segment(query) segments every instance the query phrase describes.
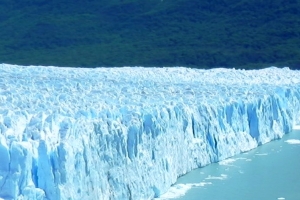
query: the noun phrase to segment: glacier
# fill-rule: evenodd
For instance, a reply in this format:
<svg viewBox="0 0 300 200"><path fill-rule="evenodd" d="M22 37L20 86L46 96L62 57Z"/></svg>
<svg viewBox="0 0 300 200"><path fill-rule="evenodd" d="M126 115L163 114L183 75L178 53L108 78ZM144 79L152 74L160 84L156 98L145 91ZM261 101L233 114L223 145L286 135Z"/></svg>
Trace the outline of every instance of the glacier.
<svg viewBox="0 0 300 200"><path fill-rule="evenodd" d="M45 199L53 200L62 199L104 199L119 200L128 199L133 200L152 199L165 193L171 185L175 183L178 177L192 170L230 157L281 137L300 125L300 71L273 67L259 70L213 69L209 70L193 69L181 67L165 68L124 67L120 68L98 68L88 69L47 66L23 66L0 64L0 199L36 200Z"/></svg>

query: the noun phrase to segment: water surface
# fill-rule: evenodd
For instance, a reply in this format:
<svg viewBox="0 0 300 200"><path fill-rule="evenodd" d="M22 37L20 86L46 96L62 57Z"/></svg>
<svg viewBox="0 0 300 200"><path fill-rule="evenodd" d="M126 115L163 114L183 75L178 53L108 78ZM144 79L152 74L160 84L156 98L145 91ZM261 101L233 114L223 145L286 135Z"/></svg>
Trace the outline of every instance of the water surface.
<svg viewBox="0 0 300 200"><path fill-rule="evenodd" d="M239 199L248 200L271 200L273 199L300 200L300 131L298 130L286 135L281 139L263 145L251 151L205 167L193 171L178 179L177 183L165 194L158 199L193 200L235 200Z"/></svg>

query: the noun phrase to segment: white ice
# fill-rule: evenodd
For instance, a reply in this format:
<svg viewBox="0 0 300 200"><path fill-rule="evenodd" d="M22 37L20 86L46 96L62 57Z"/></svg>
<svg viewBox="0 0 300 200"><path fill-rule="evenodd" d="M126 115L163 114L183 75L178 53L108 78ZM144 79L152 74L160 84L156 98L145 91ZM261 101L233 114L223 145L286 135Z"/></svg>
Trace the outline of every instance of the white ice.
<svg viewBox="0 0 300 200"><path fill-rule="evenodd" d="M170 187L170 189L165 193L159 197L157 198L154 199L156 200L166 200L171 199L178 198L185 195L189 190L195 187L204 187L204 186L212 184L211 182L199 182L201 183L197 183L181 184L176 184Z"/></svg>
<svg viewBox="0 0 300 200"><path fill-rule="evenodd" d="M227 175L226 174L222 174L219 176L212 176L210 175L204 179L208 180L223 180L227 179Z"/></svg>
<svg viewBox="0 0 300 200"><path fill-rule="evenodd" d="M150 68L136 67L81 69L34 66L20 66L0 64L0 199L47 199L51 200L64 199L109 199L113 200L126 199L138 200L149 199L162 195L175 183L178 177L192 170L252 149L259 145L281 137L300 125L300 72L286 68L280 69L274 67L266 69L249 71L230 69L199 70L180 67L168 68Z"/></svg>
<svg viewBox="0 0 300 200"><path fill-rule="evenodd" d="M291 144L300 144L300 140L296 139L288 139L290 140L286 140L285 142Z"/></svg>

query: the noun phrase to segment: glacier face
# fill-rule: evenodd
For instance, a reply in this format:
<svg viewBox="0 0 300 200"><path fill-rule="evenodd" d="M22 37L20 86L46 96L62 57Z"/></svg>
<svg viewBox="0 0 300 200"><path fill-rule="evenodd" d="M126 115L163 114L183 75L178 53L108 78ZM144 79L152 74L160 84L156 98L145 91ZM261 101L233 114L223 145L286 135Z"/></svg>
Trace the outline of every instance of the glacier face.
<svg viewBox="0 0 300 200"><path fill-rule="evenodd" d="M148 68L136 67L81 69L32 66L19 66L0 64L0 199L139 199L151 199L162 194L176 181L177 177L195 168L204 166L254 148L259 145L281 137L295 126L300 124L300 72L285 69L271 68L249 71L229 69L198 70L179 67L173 68Z"/></svg>

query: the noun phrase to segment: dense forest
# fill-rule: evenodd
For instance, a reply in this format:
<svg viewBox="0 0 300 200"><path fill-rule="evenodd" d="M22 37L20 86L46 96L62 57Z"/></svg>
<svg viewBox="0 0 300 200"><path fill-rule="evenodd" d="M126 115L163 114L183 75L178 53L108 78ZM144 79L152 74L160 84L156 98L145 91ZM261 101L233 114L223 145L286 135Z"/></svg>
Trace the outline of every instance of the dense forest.
<svg viewBox="0 0 300 200"><path fill-rule="evenodd" d="M288 66L292 68L300 68L300 0L143 0L82 0L78 1L64 0L0 0L0 63L6 63L26 65L47 65L81 67L144 66L182 66L202 68L224 67L247 68L260 68L274 65L279 67Z"/></svg>

